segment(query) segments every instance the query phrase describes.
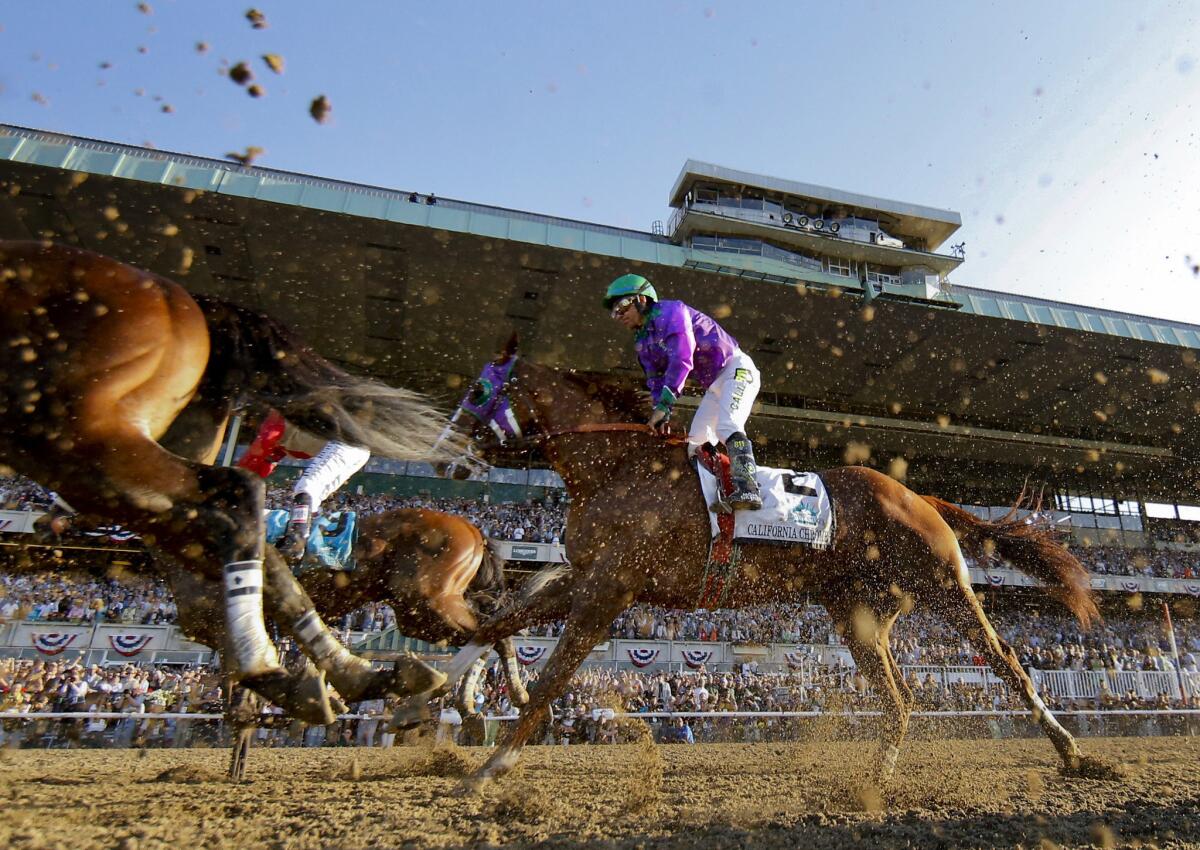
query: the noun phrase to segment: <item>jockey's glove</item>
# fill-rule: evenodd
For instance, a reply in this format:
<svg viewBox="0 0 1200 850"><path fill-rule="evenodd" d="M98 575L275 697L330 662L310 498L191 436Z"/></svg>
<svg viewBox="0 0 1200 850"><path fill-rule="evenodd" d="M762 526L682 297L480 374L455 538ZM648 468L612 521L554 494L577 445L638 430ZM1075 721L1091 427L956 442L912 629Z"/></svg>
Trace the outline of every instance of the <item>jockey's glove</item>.
<svg viewBox="0 0 1200 850"><path fill-rule="evenodd" d="M677 396L667 387L661 388L659 399L654 409L664 413L669 417L677 400Z"/></svg>

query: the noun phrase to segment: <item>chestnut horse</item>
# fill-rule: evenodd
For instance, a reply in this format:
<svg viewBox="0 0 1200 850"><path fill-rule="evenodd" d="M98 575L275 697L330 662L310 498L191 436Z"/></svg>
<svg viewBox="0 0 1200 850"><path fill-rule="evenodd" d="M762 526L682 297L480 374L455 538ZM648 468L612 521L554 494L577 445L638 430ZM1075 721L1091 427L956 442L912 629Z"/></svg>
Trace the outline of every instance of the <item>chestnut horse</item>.
<svg viewBox="0 0 1200 850"><path fill-rule="evenodd" d="M515 336L497 360L487 365L462 406L477 418L476 440L502 433L526 445L537 444L564 481L571 499L566 545L569 563L534 580L518 601L481 626L472 644L462 649L448 671L451 682L490 644L532 624L566 617L565 629L512 733L465 785L471 789L514 768L520 749L618 614L636 601L676 608L694 608L700 595L710 539L709 513L684 446L667 442L644 427L642 396L604 382L518 359ZM1046 527L1010 518L989 523L943 501L918 495L894 479L867 467L844 467L820 472L835 511L836 531L828 550L796 545L743 543L738 577L728 589L728 608L812 598L822 602L884 707L875 781L886 781L893 772L914 700L890 650L889 635L898 615L914 603L929 606L948 620L1023 700L1060 755L1064 773L1107 775L1108 766L1086 756L1045 706L1011 648L995 633L974 593L959 543L973 553L993 550L1036 579L1085 624L1098 613L1086 571ZM497 448L480 444L485 455Z"/></svg>
<svg viewBox="0 0 1200 850"><path fill-rule="evenodd" d="M395 458L439 459L431 449L439 434L437 414L416 395L349 375L322 358L280 324L219 299L192 296L174 282L96 254L49 242L0 242L0 460L55 492L76 510L112 521L141 534L157 553L220 585L213 590L222 601L222 659L230 675L299 717L325 723L333 711L319 676L294 681L282 667L263 624L263 483L245 469L212 467L230 410L240 401L277 409L305 430ZM266 588L304 611L292 622L307 636L302 646L326 665L350 662L296 583L282 574ZM440 674L425 669L423 679L440 681Z"/></svg>

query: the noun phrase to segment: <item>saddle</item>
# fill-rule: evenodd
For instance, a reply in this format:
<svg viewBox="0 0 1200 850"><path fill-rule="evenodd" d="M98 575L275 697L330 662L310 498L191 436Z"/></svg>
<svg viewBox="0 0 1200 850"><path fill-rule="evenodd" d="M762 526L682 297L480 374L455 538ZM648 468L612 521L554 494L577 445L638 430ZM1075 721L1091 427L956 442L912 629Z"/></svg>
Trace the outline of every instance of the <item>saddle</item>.
<svg viewBox="0 0 1200 850"><path fill-rule="evenodd" d="M355 567L353 552L358 530L357 513L353 511L340 511L319 515L312 524L304 556L292 569L298 575L309 569L318 567L343 571L353 571ZM290 514L285 509L268 510L264 517L266 529L266 542L273 545L283 537L287 530Z"/></svg>

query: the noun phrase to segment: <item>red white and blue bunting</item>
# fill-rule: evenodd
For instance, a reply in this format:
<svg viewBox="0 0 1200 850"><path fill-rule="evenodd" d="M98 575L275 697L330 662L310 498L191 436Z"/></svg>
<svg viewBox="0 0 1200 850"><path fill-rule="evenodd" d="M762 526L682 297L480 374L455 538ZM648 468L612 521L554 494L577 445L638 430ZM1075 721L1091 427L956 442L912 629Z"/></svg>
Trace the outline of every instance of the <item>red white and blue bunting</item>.
<svg viewBox="0 0 1200 850"><path fill-rule="evenodd" d="M1200 584L1191 584L1189 583L1184 585L1187 592L1191 595L1196 596L1200 596Z"/></svg>
<svg viewBox="0 0 1200 850"><path fill-rule="evenodd" d="M653 663L658 657L660 650L656 649L642 648L627 649L630 660L637 668L643 668Z"/></svg>
<svg viewBox="0 0 1200 850"><path fill-rule="evenodd" d="M527 666L539 662L545 655L548 649L543 646L523 646L516 647L516 657L521 664Z"/></svg>
<svg viewBox="0 0 1200 850"><path fill-rule="evenodd" d="M1005 576L986 572L984 573L988 581L991 586L1002 586L1005 582Z"/></svg>
<svg viewBox="0 0 1200 850"><path fill-rule="evenodd" d="M1137 580L1121 580L1121 587L1126 591L1131 593L1136 592L1140 589L1140 584Z"/></svg>
<svg viewBox="0 0 1200 850"><path fill-rule="evenodd" d="M683 659L689 668L696 669L701 667L711 659L713 655L713 650L682 650Z"/></svg>
<svg viewBox="0 0 1200 850"><path fill-rule="evenodd" d="M74 642L79 635L78 633L51 633L41 634L33 633L31 637L33 647L43 654L53 656L62 653Z"/></svg>
<svg viewBox="0 0 1200 850"><path fill-rule="evenodd" d="M111 647L122 656L129 657L139 654L153 639L153 635L125 634L111 634L107 637Z"/></svg>

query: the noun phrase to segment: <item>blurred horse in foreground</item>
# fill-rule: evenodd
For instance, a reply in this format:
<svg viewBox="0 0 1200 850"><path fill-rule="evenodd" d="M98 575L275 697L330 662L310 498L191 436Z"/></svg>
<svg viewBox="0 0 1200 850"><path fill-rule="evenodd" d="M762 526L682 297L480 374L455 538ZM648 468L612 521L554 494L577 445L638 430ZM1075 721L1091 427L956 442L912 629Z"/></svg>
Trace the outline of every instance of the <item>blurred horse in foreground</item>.
<svg viewBox="0 0 1200 850"><path fill-rule="evenodd" d="M90 252L46 242L0 242L0 460L53 491L74 510L112 521L139 533L158 555L220 586L205 590L221 599L222 659L230 675L300 718L327 723L333 711L320 674L297 680L284 670L263 624L264 484L246 470L212 466L231 410L241 403L276 409L311 434L360 446L389 458L443 460L435 450L442 418L417 395L348 374L327 361L280 323L217 298L194 296L170 280ZM267 592L301 613L292 622L306 651L322 670L361 664L332 637L297 583L281 574L267 586ZM412 662L409 679L437 683L441 674Z"/></svg>

